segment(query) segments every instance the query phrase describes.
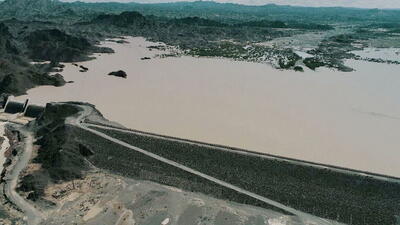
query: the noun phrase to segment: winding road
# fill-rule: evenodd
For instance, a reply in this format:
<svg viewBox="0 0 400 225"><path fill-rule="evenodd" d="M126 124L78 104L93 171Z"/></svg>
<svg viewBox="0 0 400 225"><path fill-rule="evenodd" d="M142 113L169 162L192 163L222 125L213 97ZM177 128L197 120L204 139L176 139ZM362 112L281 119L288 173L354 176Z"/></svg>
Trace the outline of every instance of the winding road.
<svg viewBox="0 0 400 225"><path fill-rule="evenodd" d="M299 160L277 156L250 151L239 149L232 148L225 146L214 145L195 141L182 139L154 134L141 131L133 130L125 128L120 128L90 123L81 123L87 127L92 127L99 128L107 130L112 130L124 133L129 133L144 136L186 144L195 145L208 148L212 148L218 150L230 152L237 154L264 158L277 160L289 162L289 163L323 169L328 169L336 172L355 175L360 176L371 177L378 180L400 183L400 178L396 178L383 175L377 174L345 168L342 168L334 166L321 164Z"/></svg>
<svg viewBox="0 0 400 225"><path fill-rule="evenodd" d="M2 139L0 149L0 172L4 171L3 170L3 166L6 160L5 155L5 153L9 147L10 146L9 141L9 140L5 134L5 128L6 122L0 122L0 139Z"/></svg>
<svg viewBox="0 0 400 225"><path fill-rule="evenodd" d="M83 110L77 118L69 118L65 121L70 124L78 127L94 134L105 139L130 149L141 153L159 161L170 165L176 167L185 171L203 178L220 185L233 190L239 193L243 194L281 209L299 217L299 218L304 224L325 225L340 224L340 223L331 221L297 210L275 201L259 195L248 191L236 186L221 180L198 171L193 169L171 160L165 158L129 144L120 140L116 139L96 130L91 129L83 122L86 116L90 115L92 110L90 107L85 106L81 106Z"/></svg>
<svg viewBox="0 0 400 225"><path fill-rule="evenodd" d="M8 175L5 180L5 184L4 188L5 194L11 202L13 202L18 208L24 212L28 225L38 225L42 221L43 217L42 213L16 192L16 189L18 182L19 177L21 172L25 169L29 162L32 154L33 146L33 135L31 132L21 129L21 133L24 138L24 149L22 153L18 155L18 159L15 164L11 171Z"/></svg>
<svg viewBox="0 0 400 225"><path fill-rule="evenodd" d="M127 143L107 135L99 131L89 128L90 124L84 124L84 119L92 113L93 109L90 107L81 105L82 110L77 117L72 116L66 119L66 123L80 128L112 142L143 154L159 161L183 170L192 174L198 176L222 186L243 194L281 209L297 216L303 224L312 225L337 225L342 223L336 222L321 218L295 209L275 201L246 190L239 187L193 169L145 150L131 145ZM23 170L28 164L32 154L34 136L31 132L21 129L21 133L24 137L24 150L18 157L18 159L11 172L6 178L5 189L5 193L9 200L11 201L24 212L26 217L25 219L29 225L39 225L44 218L43 214L15 191L17 186L19 176Z"/></svg>

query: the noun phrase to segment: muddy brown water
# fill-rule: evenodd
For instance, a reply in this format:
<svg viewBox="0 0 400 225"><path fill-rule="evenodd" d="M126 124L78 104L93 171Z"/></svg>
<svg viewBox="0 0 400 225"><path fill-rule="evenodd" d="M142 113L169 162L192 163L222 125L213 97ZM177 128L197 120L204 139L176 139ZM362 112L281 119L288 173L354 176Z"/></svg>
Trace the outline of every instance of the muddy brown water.
<svg viewBox="0 0 400 225"><path fill-rule="evenodd" d="M150 51L145 47L154 44L146 41L142 38L128 38L129 44L106 42L102 45L115 49L116 54L95 55L98 59L78 64L89 68L89 72L81 73L78 67L68 64L62 74L66 79L75 81L63 87L54 87L44 86L32 89L27 93L33 103L44 104L50 101L85 101L94 104L109 119L120 123L130 128L184 138L243 148L256 151L400 177L400 103L400 66L356 61L346 62L355 68L356 72L346 73L323 69L316 71L307 70L303 73L277 70L266 64L233 61L224 59L183 57L175 58L159 58L148 60L140 59L160 53L156 50ZM110 76L106 74L121 69L128 73L127 79ZM23 100L27 96L21 96L17 99Z"/></svg>

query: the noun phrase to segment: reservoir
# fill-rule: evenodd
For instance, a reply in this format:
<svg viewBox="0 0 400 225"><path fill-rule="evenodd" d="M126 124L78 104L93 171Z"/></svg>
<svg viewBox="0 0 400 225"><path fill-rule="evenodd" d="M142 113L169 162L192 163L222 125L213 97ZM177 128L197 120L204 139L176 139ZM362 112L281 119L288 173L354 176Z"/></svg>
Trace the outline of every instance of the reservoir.
<svg viewBox="0 0 400 225"><path fill-rule="evenodd" d="M126 44L105 41L102 46L114 48L115 54L96 55L96 60L78 63L88 68L88 72L78 72L80 68L68 63L62 73L66 81L75 81L62 87L43 86L27 91L32 103L43 104L52 101L81 101L93 103L107 119L117 122L127 127L150 132L241 148L272 154L400 177L400 66L351 60L346 63L357 70L347 73L324 69L313 71L306 69L304 73L284 70L277 70L266 64L234 61L226 59L210 58L180 57L152 58L162 52L154 49L150 51L146 46L157 45L140 38L128 38ZM128 75L127 79L106 75L116 70L124 70ZM21 96L16 99L24 100L27 96ZM144 57L153 57L148 60L140 60Z"/></svg>

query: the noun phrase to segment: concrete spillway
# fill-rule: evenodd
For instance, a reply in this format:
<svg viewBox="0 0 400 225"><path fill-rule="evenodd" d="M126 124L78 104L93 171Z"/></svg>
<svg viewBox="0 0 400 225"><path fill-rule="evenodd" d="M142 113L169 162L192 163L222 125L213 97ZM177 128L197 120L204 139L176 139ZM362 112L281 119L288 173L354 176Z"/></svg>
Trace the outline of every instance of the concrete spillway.
<svg viewBox="0 0 400 225"><path fill-rule="evenodd" d="M16 102L8 102L4 110L5 113L14 114L21 113L25 112L24 111L25 104L24 103Z"/></svg>
<svg viewBox="0 0 400 225"><path fill-rule="evenodd" d="M45 108L41 106L33 105L29 105L29 100L26 100L24 103L12 101L7 100L3 105L4 109L4 113L11 114L19 114L22 116L32 118L38 118L43 113Z"/></svg>
<svg viewBox="0 0 400 225"><path fill-rule="evenodd" d="M33 105L28 105L26 109L24 115L25 117L36 118L40 117L44 111L45 108L41 106Z"/></svg>

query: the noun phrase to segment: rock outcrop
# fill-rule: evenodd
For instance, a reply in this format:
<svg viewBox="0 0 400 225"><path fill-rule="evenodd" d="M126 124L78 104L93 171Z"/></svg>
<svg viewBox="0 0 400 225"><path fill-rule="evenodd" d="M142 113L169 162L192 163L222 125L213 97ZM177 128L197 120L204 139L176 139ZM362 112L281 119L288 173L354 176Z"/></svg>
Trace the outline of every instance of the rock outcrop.
<svg viewBox="0 0 400 225"><path fill-rule="evenodd" d="M146 24L150 22L141 14L137 12L131 11L127 12L123 12L119 15L109 14L100 15L96 18L91 21L91 23L98 23L104 25L104 24L113 25L119 27L128 27L133 25L140 26L146 25Z"/></svg>
<svg viewBox="0 0 400 225"><path fill-rule="evenodd" d="M9 31L9 29L4 23L0 23L0 90L0 94L4 93L17 95L24 94L27 89L40 85L51 85L60 86L65 83L61 75L53 76L49 76L43 68L30 64L25 56L20 53L21 51L17 48L16 40Z"/></svg>
<svg viewBox="0 0 400 225"><path fill-rule="evenodd" d="M109 75L123 78L127 78L127 76L126 72L125 72L121 70L117 71L111 72L107 75Z"/></svg>
<svg viewBox="0 0 400 225"><path fill-rule="evenodd" d="M53 61L66 62L81 61L87 58L87 54L91 48L91 44L85 38L77 37L67 34L61 30L55 29L49 29L47 30L38 30L31 33L25 38L29 52L30 59L38 60Z"/></svg>

